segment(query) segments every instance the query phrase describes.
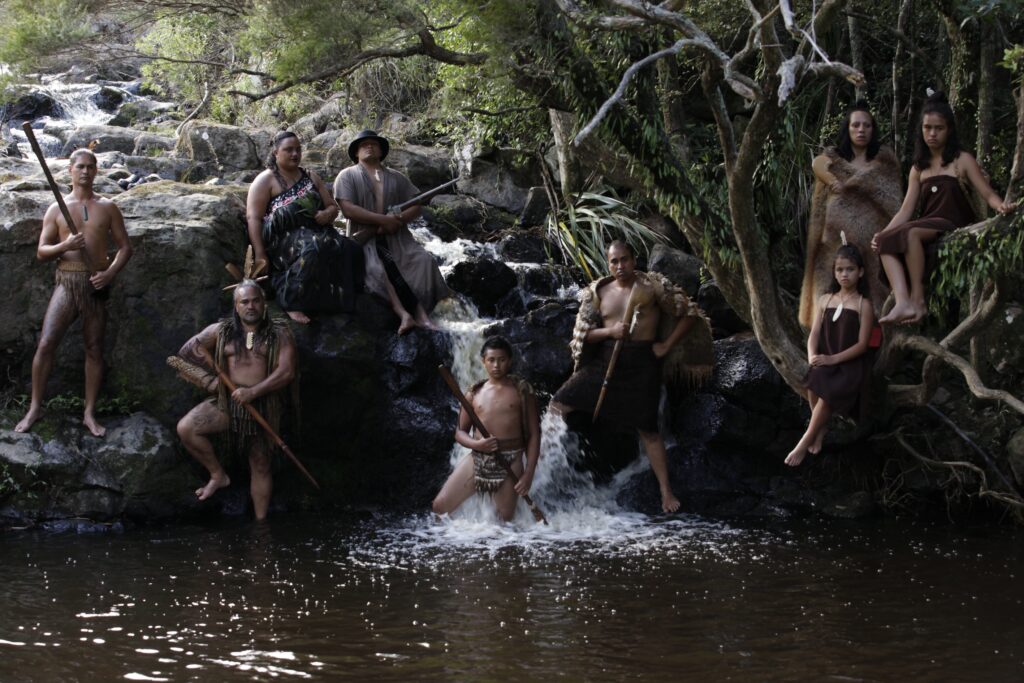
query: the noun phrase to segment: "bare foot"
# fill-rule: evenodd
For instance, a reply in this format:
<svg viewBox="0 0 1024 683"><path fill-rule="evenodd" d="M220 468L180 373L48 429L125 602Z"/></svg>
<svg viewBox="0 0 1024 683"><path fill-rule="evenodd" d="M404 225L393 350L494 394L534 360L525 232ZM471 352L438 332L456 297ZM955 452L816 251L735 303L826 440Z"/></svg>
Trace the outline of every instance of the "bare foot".
<svg viewBox="0 0 1024 683"><path fill-rule="evenodd" d="M93 436L99 437L103 437L107 430L98 422L94 416L90 414L86 414L83 418L83 423Z"/></svg>
<svg viewBox="0 0 1024 683"><path fill-rule="evenodd" d="M910 319L917 314L917 310L909 301L896 305L884 316L879 319L879 322L885 324L900 323Z"/></svg>
<svg viewBox="0 0 1024 683"><path fill-rule="evenodd" d="M406 314L401 317L401 322L398 331L399 336L407 333L418 326L418 324L414 318L410 314Z"/></svg>
<svg viewBox="0 0 1024 683"><path fill-rule="evenodd" d="M665 513L673 513L678 511L680 507L680 501L676 498L671 490L664 490L661 492L662 500L662 508Z"/></svg>
<svg viewBox="0 0 1024 683"><path fill-rule="evenodd" d="M801 464L807 454L808 450L799 448L796 448L788 454L785 460L785 464L791 467L796 467Z"/></svg>
<svg viewBox="0 0 1024 683"><path fill-rule="evenodd" d="M294 321L300 324L307 324L312 320L306 314L300 311L286 311L287 315Z"/></svg>
<svg viewBox="0 0 1024 683"><path fill-rule="evenodd" d="M812 455L816 455L820 453L822 448L823 441L825 434L826 430L822 429L811 445L807 449L808 453Z"/></svg>
<svg viewBox="0 0 1024 683"><path fill-rule="evenodd" d="M230 484L230 480L226 473L220 476L214 477L212 476L208 483L204 486L197 489L195 493L199 501L203 501L209 498L219 489L226 487Z"/></svg>
<svg viewBox="0 0 1024 683"><path fill-rule="evenodd" d="M37 406L30 409L26 415L18 422L14 428L14 431L23 433L29 431L32 427L43 415L42 408Z"/></svg>
<svg viewBox="0 0 1024 683"><path fill-rule="evenodd" d="M904 324L916 324L921 322L927 315L927 308L923 303L919 305L914 303L915 314L903 321Z"/></svg>

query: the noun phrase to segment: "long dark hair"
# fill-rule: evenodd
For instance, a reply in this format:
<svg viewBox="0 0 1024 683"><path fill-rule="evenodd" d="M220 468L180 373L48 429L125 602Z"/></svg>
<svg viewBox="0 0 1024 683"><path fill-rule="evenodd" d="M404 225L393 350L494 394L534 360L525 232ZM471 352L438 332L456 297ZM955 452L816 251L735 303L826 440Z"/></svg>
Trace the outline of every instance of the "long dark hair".
<svg viewBox="0 0 1024 683"><path fill-rule="evenodd" d="M841 287L835 277L834 271L836 261L841 258L846 259L854 263L859 269L865 269L865 264L862 256L857 247L851 244L845 244L839 247L833 260L832 277L832 282L829 289L830 293L836 293L840 291ZM866 299L870 297L870 289L867 276L866 278L866 271L858 278L857 291Z"/></svg>
<svg viewBox="0 0 1024 683"><path fill-rule="evenodd" d="M948 127L948 135L942 154L943 167L947 166L959 156L961 149L954 113L945 94L941 92L935 92L928 96L921 113L921 120L915 145L914 160L914 166L920 171L927 169L931 163L932 153L925 141L921 128L925 116L929 114L937 114L944 118Z"/></svg>
<svg viewBox="0 0 1024 683"><path fill-rule="evenodd" d="M867 145L866 156L867 160L873 160L878 153L881 145L876 120L870 109L868 102L862 99L854 103L847 111L840 130L835 147L838 155L847 161L852 161L854 153L849 132L849 126L854 112L865 112L872 121L872 133Z"/></svg>
<svg viewBox="0 0 1024 683"><path fill-rule="evenodd" d="M266 161L266 167L271 170L276 174L278 170L276 159L276 153L284 141L290 138L294 138L298 139L298 135L294 132L285 130L278 133L274 138L271 146L271 150Z"/></svg>

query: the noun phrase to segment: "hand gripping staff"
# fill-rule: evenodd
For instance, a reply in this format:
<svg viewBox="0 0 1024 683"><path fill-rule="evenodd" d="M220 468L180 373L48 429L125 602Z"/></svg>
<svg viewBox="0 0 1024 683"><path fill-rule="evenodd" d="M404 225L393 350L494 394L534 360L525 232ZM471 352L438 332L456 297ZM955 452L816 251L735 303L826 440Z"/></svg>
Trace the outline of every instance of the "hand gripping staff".
<svg viewBox="0 0 1024 683"><path fill-rule="evenodd" d="M596 422L607 392L610 379L613 375L617 361L625 341L627 341L635 326L639 307L647 302L641 299L645 297L638 297L642 290L635 281L629 295L623 317L622 322L629 325L625 335L616 341L609 362L599 395L591 419Z"/></svg>
<svg viewBox="0 0 1024 683"><path fill-rule="evenodd" d="M59 209L72 235L77 235L78 231L60 191L46 163L45 158L29 122L25 122L22 127L33 151L38 159L49 186L54 196ZM82 249L83 260L91 275L96 272L90 260L87 249ZM97 295L98 290L93 289L93 294Z"/></svg>
<svg viewBox="0 0 1024 683"><path fill-rule="evenodd" d="M287 445L253 406L248 403L241 404L253 418L267 433L276 444L295 465L314 487L319 491L320 487L317 482ZM237 387L229 377L216 362L209 352L203 349L203 353L207 361L217 374L221 382L233 393Z"/></svg>
<svg viewBox="0 0 1024 683"><path fill-rule="evenodd" d="M442 378L465 410L477 432L486 439L492 437L476 414L471 404L463 393L451 372L443 365L439 365L438 370ZM541 510L536 505L530 496L527 494L522 496L537 521L548 526L548 521ZM519 480L512 469L510 464L499 458L501 463L509 476L510 476L516 484Z"/></svg>

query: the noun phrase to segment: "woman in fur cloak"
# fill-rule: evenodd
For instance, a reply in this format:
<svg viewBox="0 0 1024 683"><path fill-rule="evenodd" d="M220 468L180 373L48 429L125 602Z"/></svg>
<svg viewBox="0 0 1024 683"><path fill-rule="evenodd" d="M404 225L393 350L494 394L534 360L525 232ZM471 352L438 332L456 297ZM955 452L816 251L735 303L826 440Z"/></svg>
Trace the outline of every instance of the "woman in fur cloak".
<svg viewBox="0 0 1024 683"><path fill-rule="evenodd" d="M815 304L820 295L826 292L832 281L832 263L834 255L843 242L842 235L862 253L868 253L872 237L886 226L893 215L899 210L902 200L899 165L891 148L881 145L875 121L865 101L858 101L848 112L840 131L836 145L827 149L813 161L812 166L816 180L812 198L812 206L808 232L806 262L800 300L799 321L804 328L809 328L816 318ZM871 299L877 317L889 292L884 287L871 287ZM873 283L878 282L879 266L877 259L868 259L866 277Z"/></svg>

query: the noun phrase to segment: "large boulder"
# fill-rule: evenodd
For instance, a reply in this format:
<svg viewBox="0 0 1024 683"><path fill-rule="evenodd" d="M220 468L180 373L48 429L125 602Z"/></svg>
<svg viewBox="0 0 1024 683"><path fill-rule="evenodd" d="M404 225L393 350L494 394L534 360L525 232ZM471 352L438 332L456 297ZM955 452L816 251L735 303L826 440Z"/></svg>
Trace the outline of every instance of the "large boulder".
<svg viewBox="0 0 1024 683"><path fill-rule="evenodd" d="M498 164L482 159L474 159L472 165L460 170L459 190L488 204L519 215L526 207L529 188L517 185L512 173Z"/></svg>
<svg viewBox="0 0 1024 683"><path fill-rule="evenodd" d="M156 156L166 151L173 150L176 144L176 138L152 133L142 133L135 139L135 145L131 153L132 156Z"/></svg>
<svg viewBox="0 0 1024 683"><path fill-rule="evenodd" d="M502 262L489 258L479 258L479 259L457 263L445 279L449 287L469 297L477 307L482 315L492 316L495 312L495 306L517 283L516 273Z"/></svg>
<svg viewBox="0 0 1024 683"><path fill-rule="evenodd" d="M7 104L0 104L0 121L33 121L44 116L57 117L63 115L62 107L50 94L43 91L30 89L26 92L12 96L8 93L4 93Z"/></svg>
<svg viewBox="0 0 1024 683"><path fill-rule="evenodd" d="M549 302L523 316L499 321L485 328L483 336L499 334L504 336L512 343L517 355L515 371L531 382L541 392L552 393L568 378L572 370L572 362L567 342L571 336L578 308L576 304L564 305L557 302Z"/></svg>
<svg viewBox="0 0 1024 683"><path fill-rule="evenodd" d="M425 191L449 181L455 177L454 166L450 155L446 150L433 147L406 144L392 148L387 159L387 165L405 174L421 191Z"/></svg>
<svg viewBox="0 0 1024 683"><path fill-rule="evenodd" d="M205 121L193 120L185 124L180 132L175 150L176 154L191 161L211 163L219 168L221 172L243 171L263 168L253 139L242 128Z"/></svg>
<svg viewBox="0 0 1024 683"><path fill-rule="evenodd" d="M704 264L700 259L681 250L658 243L651 251L647 270L660 273L676 284L684 288L689 296L695 297L699 291L701 284L701 271Z"/></svg>
<svg viewBox="0 0 1024 683"><path fill-rule="evenodd" d="M103 523L118 522L124 519L156 520L180 516L199 508L193 491L201 480L190 461L179 453L174 431L141 412L126 417L107 421L107 435L101 439L85 435L77 419L58 416L46 417L35 425L33 433L21 434L0 428L0 466L7 475L7 483L0 491L0 526L24 526L77 518Z"/></svg>
<svg viewBox="0 0 1024 683"><path fill-rule="evenodd" d="M61 156L68 157L74 150L88 146L94 141L98 141L97 145L92 150L97 153L115 151L130 154L134 151L136 139L140 131L120 127L100 125L86 125L77 127L67 138L61 152Z"/></svg>

